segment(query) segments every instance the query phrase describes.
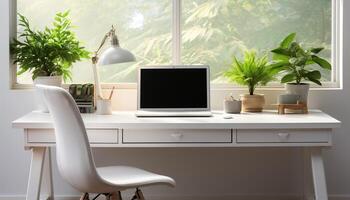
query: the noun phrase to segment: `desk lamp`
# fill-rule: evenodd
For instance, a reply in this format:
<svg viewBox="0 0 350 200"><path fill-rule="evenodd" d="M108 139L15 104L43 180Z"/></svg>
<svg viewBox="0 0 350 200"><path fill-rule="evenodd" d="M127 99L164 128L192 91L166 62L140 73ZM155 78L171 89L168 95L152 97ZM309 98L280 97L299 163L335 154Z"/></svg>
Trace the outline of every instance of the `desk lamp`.
<svg viewBox="0 0 350 200"><path fill-rule="evenodd" d="M135 61L136 60L134 55L130 52L120 47L118 38L117 37L114 26L112 26L111 30L105 35L98 49L94 53L94 54L92 58L93 67L94 79L95 81L97 98L99 99L103 99L103 97L100 84L99 75L97 70L97 66L109 65L114 64L129 62ZM111 46L108 48L99 56L101 50L104 45L109 37L111 40Z"/></svg>
<svg viewBox="0 0 350 200"><path fill-rule="evenodd" d="M130 52L120 47L118 38L117 37L115 28L112 26L111 30L105 35L100 45L97 50L98 51L95 51L93 56L92 59L94 78L96 90L97 100L102 100L104 99L102 93L100 82L99 75L97 68L97 66L100 66L120 63L131 62L136 60L134 55ZM106 43L107 39L111 39L111 46L104 51L103 51L101 55L99 55L101 50L105 43Z"/></svg>

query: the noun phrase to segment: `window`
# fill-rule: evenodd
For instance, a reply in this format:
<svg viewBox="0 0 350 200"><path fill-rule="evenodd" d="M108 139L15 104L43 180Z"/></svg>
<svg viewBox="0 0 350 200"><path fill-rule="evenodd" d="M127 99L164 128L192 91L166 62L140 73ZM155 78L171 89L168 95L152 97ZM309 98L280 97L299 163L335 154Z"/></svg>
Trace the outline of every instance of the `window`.
<svg viewBox="0 0 350 200"><path fill-rule="evenodd" d="M138 62L122 64L116 67L112 66L103 67L99 68L100 76L102 81L107 83L120 82L136 82L136 69L139 65L171 63L171 42L172 38L171 31L171 21L172 13L171 0L149 0L145 1L139 0L124 0L108 1L94 0L76 0L72 1L68 0L17 0L17 11L27 17L35 28L41 29L52 22L55 13L67 10L70 10L70 17L74 26L76 26L75 31L78 37L89 51L95 51L99 45L105 33L109 31L111 25L116 24L117 33L122 47L131 50L137 57ZM93 81L92 67L90 59L86 61L74 64L72 71L73 77L73 82L82 82ZM18 83L31 83L31 78L30 74L18 77Z"/></svg>
<svg viewBox="0 0 350 200"><path fill-rule="evenodd" d="M213 84L226 84L227 80L222 76L222 72L227 69L234 55L241 58L243 50L254 49L260 52L267 52L278 45L281 39L291 32L297 32L299 40L307 46L317 46L322 45L325 49L322 56L332 61L334 70L330 71L322 71L325 83L329 86L339 86L340 51L340 0L217 0L118 0L112 1L90 0L77 0L73 1L65 0L17 0L17 12L27 16L34 27L41 28L51 23L54 13L70 9L72 19L78 38L83 41L88 50L93 51L97 48L104 34L110 28L111 24L117 24L117 33L120 38L121 46L133 52L137 58L137 62L104 67L100 68L101 81L107 83L135 83L137 78L136 68L141 65L181 63L186 64L193 64L202 63L211 65L211 78ZM73 65L73 82L85 82L93 80L90 60ZM21 84L32 82L29 74L17 77L17 82Z"/></svg>

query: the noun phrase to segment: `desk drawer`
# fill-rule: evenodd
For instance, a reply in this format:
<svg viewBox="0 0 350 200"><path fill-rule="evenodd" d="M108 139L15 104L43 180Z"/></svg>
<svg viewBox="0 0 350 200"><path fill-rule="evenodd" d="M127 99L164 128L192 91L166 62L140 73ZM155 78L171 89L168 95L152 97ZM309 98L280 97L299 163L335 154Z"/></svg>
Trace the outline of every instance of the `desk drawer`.
<svg viewBox="0 0 350 200"><path fill-rule="evenodd" d="M90 143L95 144L114 144L118 143L118 130L92 129L88 129L87 132L88 138ZM53 143L55 142L55 138L54 131L53 129L29 129L27 132L27 142L30 143Z"/></svg>
<svg viewBox="0 0 350 200"><path fill-rule="evenodd" d="M193 130L189 129L167 130L134 130L131 129L127 130L123 130L123 143L232 143L232 133L231 129L221 130Z"/></svg>
<svg viewBox="0 0 350 200"><path fill-rule="evenodd" d="M326 143L330 141L331 133L331 129L321 129L299 130L284 130L273 129L269 130L237 130L237 143Z"/></svg>

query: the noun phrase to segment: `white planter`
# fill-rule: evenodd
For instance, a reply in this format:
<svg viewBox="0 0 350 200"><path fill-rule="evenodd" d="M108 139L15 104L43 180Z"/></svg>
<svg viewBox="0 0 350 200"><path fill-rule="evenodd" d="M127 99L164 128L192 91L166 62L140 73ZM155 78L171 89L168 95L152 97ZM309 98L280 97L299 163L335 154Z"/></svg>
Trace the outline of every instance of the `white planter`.
<svg viewBox="0 0 350 200"><path fill-rule="evenodd" d="M287 83L285 86L286 90L286 93L289 94L299 95L300 99L299 100L304 103L307 104L308 100L309 87L310 85L306 83L298 84L291 83Z"/></svg>
<svg viewBox="0 0 350 200"><path fill-rule="evenodd" d="M41 85L45 85L61 87L62 85L62 76L38 76L34 81L34 85L41 84ZM35 96L37 104L37 109L42 112L48 112L48 110L47 106L46 106L44 101L37 91L36 92Z"/></svg>
<svg viewBox="0 0 350 200"><path fill-rule="evenodd" d="M231 113L236 114L241 113L242 102L241 101L233 100L224 100L224 109L225 113Z"/></svg>

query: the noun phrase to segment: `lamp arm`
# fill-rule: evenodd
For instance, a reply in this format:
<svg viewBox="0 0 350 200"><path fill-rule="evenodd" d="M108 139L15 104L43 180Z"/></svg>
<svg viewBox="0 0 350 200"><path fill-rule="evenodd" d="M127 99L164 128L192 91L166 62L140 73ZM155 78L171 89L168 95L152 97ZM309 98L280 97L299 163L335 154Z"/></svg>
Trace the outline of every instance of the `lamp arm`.
<svg viewBox="0 0 350 200"><path fill-rule="evenodd" d="M92 57L92 65L94 77L95 84L96 90L97 99L103 99L102 91L100 83L99 74L97 69L98 55L101 49L104 45L106 41L109 36L109 34L106 34L103 39L100 45Z"/></svg>
<svg viewBox="0 0 350 200"><path fill-rule="evenodd" d="M103 99L102 91L100 83L99 74L97 68L98 56L99 52L105 43L108 37L109 37L108 34L106 34L101 43L99 47L95 52L91 59L92 59L92 65L94 78L96 90L97 99Z"/></svg>
<svg viewBox="0 0 350 200"><path fill-rule="evenodd" d="M112 45L116 45L119 46L119 41L115 33L115 29L113 25L111 29L106 35L105 33L105 35L100 44L100 45L92 57L93 71L95 83L96 89L97 98L99 99L103 99L102 91L100 83L99 74L97 68L97 63L99 58L98 58L100 51L106 42L106 41L110 36L112 39Z"/></svg>
<svg viewBox="0 0 350 200"><path fill-rule="evenodd" d="M99 75L97 71L97 65L96 63L92 63L93 67L92 65L93 70L95 85L96 87L96 91L97 99L103 99L102 91L100 83Z"/></svg>
<svg viewBox="0 0 350 200"><path fill-rule="evenodd" d="M106 41L114 32L114 28L112 25L112 29L106 34L105 35L100 44L98 48L95 52L93 56L92 57L92 65L93 70L94 78L96 89L96 94L98 99L103 99L102 90L101 88L99 74L97 68L98 56L100 52L100 51L106 42Z"/></svg>
<svg viewBox="0 0 350 200"><path fill-rule="evenodd" d="M104 45L106 41L109 36L109 33L107 33L104 37L100 44L100 45L96 51L95 52L95 56L97 57L100 51Z"/></svg>
<svg viewBox="0 0 350 200"><path fill-rule="evenodd" d="M112 44L119 46L119 41L116 35L114 26L112 24L112 26L111 30L107 33L105 35L101 42L99 47L98 48L96 52L95 50L95 56L97 57L100 51L104 45L107 39L110 37L112 38Z"/></svg>

